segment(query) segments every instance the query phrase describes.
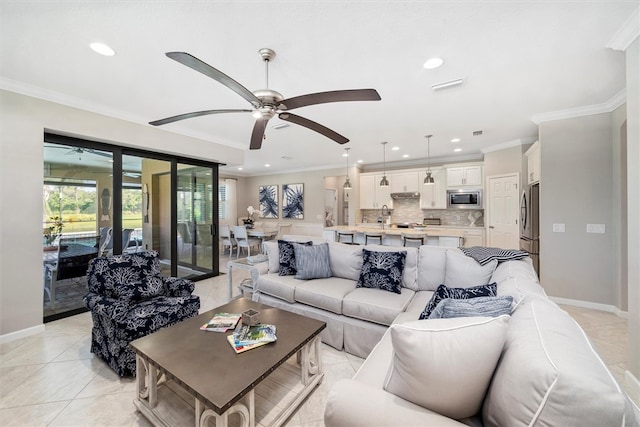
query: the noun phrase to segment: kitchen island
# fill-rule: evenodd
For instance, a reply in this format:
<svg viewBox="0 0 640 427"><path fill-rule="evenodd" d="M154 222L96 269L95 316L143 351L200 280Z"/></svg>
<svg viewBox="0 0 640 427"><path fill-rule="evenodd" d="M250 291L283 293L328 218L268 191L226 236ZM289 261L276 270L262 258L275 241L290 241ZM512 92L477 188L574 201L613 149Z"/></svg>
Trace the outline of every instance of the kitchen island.
<svg viewBox="0 0 640 427"><path fill-rule="evenodd" d="M384 228L380 225L360 225L356 226L341 226L327 227L323 229L323 238L330 241L338 241L337 234L340 231L350 231L354 232L354 239L355 243L364 244L364 233L369 232L384 232L383 245L394 246L403 246L402 238L402 234L415 236L426 235L425 244L429 245L438 246L456 247L461 246L479 246L484 245L484 227L443 226L420 226L409 228L393 228L393 226L385 225Z"/></svg>

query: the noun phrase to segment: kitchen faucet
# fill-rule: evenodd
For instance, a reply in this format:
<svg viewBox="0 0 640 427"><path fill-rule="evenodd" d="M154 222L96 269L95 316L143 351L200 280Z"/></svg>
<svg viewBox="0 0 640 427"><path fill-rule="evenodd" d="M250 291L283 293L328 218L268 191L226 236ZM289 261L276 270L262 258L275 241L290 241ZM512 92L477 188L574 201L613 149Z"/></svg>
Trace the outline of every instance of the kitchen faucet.
<svg viewBox="0 0 640 427"><path fill-rule="evenodd" d="M390 216L390 214L388 206L385 203L381 208L382 227L383 231L384 230L385 218L385 216ZM386 214L385 212L386 209Z"/></svg>

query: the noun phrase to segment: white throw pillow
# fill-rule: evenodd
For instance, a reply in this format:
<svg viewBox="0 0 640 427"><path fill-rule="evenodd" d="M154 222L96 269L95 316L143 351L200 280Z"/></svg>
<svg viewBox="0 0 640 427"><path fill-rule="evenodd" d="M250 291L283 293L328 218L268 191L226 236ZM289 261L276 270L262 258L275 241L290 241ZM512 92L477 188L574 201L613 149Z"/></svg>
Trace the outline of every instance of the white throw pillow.
<svg viewBox="0 0 640 427"><path fill-rule="evenodd" d="M498 263L494 260L482 266L474 259L465 255L460 250L447 250L446 255L445 284L449 287L466 287L483 285L488 283Z"/></svg>
<svg viewBox="0 0 640 427"><path fill-rule="evenodd" d="M392 325L390 333L394 351L392 366L385 382L385 390L413 403L454 419L460 419L473 416L479 413L487 390L503 348L510 317L506 315L493 318L481 317L422 320Z"/></svg>
<svg viewBox="0 0 640 427"><path fill-rule="evenodd" d="M279 249L277 240L270 240L272 241L267 241L262 244L268 257L268 273L279 273Z"/></svg>

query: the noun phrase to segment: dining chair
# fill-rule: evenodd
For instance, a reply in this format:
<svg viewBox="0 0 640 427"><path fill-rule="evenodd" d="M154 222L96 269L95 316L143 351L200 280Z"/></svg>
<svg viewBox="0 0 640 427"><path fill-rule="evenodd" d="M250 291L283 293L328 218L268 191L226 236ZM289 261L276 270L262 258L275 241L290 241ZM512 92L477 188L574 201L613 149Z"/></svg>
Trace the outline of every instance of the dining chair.
<svg viewBox="0 0 640 427"><path fill-rule="evenodd" d="M282 239L284 235L289 234L292 227L292 224L285 224L279 223L277 228L278 232L276 236L275 235L275 240Z"/></svg>
<svg viewBox="0 0 640 427"><path fill-rule="evenodd" d="M225 249L228 245L230 253L228 257L231 257L233 250L236 245L233 239L231 234L231 230L228 224L221 224L219 228L219 235L222 246L223 254L225 251Z"/></svg>
<svg viewBox="0 0 640 427"><path fill-rule="evenodd" d="M237 254L236 258L239 258L241 248L247 248L247 256L251 255L250 251L252 246L259 248L261 241L260 239L248 237L247 230L244 226L234 226L233 229L234 239L236 243L237 247Z"/></svg>

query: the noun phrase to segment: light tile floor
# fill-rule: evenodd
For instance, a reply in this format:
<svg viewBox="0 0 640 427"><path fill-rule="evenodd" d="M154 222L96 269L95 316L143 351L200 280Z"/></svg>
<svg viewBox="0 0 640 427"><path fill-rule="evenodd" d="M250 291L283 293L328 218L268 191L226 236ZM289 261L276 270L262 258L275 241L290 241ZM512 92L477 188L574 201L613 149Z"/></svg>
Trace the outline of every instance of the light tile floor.
<svg viewBox="0 0 640 427"><path fill-rule="evenodd" d="M0 345L0 426L150 426L149 422L135 410L132 401L135 394L135 380L119 378L107 365L90 353L90 339L91 321L89 312L46 324L45 332ZM620 384L624 384L624 372L626 368L626 320L609 313L575 307L563 306L582 326ZM361 364L362 359L323 345L323 362L326 374L323 382L288 421L287 426L323 426L323 413L328 391L338 379L352 377ZM201 311L209 310L227 302L227 277L223 275L196 283L196 292L201 298ZM234 282L242 279L240 270L236 276L234 272ZM634 395L634 400L640 403L640 396Z"/></svg>

